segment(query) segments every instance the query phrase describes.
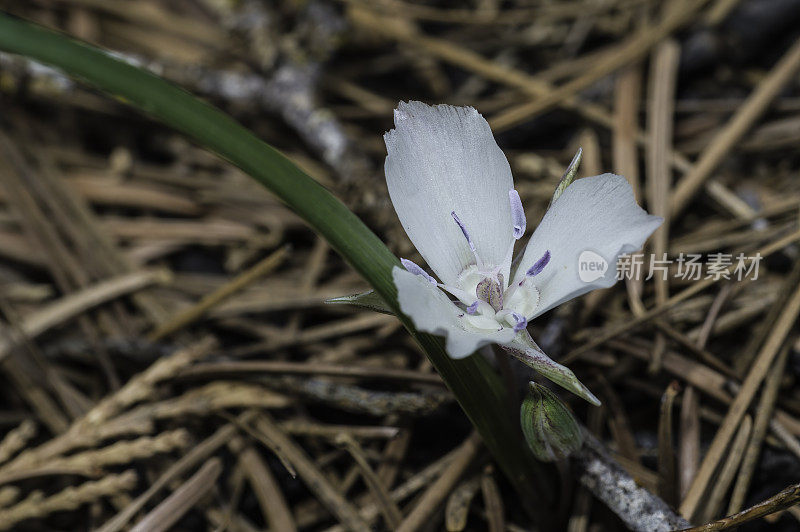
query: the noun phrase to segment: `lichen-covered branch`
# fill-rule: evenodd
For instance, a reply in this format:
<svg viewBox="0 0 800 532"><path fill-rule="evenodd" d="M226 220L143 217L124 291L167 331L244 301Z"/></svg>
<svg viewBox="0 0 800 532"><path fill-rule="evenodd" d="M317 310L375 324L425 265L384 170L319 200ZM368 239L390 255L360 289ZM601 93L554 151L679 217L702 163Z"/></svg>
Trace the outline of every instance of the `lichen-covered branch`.
<svg viewBox="0 0 800 532"><path fill-rule="evenodd" d="M609 507L631 530L643 532L666 532L691 526L686 520L674 512L663 500L636 484L635 480L617 463L608 455L602 443L585 430L585 444L574 458L580 482Z"/></svg>

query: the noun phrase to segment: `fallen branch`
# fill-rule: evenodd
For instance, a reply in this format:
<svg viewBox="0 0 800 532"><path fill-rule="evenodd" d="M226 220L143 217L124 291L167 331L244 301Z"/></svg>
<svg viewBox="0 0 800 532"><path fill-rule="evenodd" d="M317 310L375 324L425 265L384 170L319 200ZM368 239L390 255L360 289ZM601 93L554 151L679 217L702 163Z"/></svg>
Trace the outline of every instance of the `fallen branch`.
<svg viewBox="0 0 800 532"><path fill-rule="evenodd" d="M663 500L636 484L635 480L617 463L608 455L602 443L585 430L585 444L574 458L579 476L579 481L612 510L631 530L645 532L665 532L691 526L685 519L675 513Z"/></svg>

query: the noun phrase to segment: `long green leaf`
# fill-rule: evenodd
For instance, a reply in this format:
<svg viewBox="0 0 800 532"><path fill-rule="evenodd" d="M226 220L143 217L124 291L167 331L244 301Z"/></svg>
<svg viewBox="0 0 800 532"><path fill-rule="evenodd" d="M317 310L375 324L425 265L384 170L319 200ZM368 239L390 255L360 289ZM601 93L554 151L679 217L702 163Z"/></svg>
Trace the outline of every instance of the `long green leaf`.
<svg viewBox="0 0 800 532"><path fill-rule="evenodd" d="M262 141L223 112L174 85L148 72L115 58L101 50L45 28L0 12L0 50L24 56L60 69L66 73L118 98L182 133L240 168L275 194L329 242L374 288L416 338L476 428L499 464L518 489L545 501L552 497L548 490L537 489L537 464L525 447L501 381L483 358L476 355L456 362L447 356L438 338L416 332L410 322L399 311L391 270L399 262L383 243L343 204L275 149Z"/></svg>

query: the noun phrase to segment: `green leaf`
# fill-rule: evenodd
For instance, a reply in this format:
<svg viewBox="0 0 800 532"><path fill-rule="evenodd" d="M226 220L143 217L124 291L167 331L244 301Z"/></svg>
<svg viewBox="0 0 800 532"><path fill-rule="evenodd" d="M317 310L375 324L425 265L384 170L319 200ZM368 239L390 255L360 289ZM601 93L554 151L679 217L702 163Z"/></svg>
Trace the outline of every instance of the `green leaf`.
<svg viewBox="0 0 800 532"><path fill-rule="evenodd" d="M575 179L582 157L582 148L579 148L559 182L555 190L550 203L552 205Z"/></svg>
<svg viewBox="0 0 800 532"><path fill-rule="evenodd" d="M326 300L325 303L330 304L344 304L353 306L386 314L395 315L395 314L384 300L373 290L369 290L361 293L333 298Z"/></svg>

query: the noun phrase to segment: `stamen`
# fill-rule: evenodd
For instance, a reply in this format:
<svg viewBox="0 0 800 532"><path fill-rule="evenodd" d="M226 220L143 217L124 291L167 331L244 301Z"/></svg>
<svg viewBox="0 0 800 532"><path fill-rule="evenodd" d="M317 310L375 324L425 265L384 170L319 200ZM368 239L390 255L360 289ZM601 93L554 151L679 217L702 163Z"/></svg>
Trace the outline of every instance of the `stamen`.
<svg viewBox="0 0 800 532"><path fill-rule="evenodd" d="M511 312L511 316L515 319L516 323L513 327L514 332L519 332L527 327L527 323L528 323L526 318L520 314L516 312Z"/></svg>
<svg viewBox="0 0 800 532"><path fill-rule="evenodd" d="M550 251L546 250L543 256L538 260L527 270L526 275L517 283L512 284L506 291L504 295L505 301L509 301L519 288L525 285L527 278L535 276L542 272L549 262L551 257Z"/></svg>
<svg viewBox="0 0 800 532"><path fill-rule="evenodd" d="M515 240L519 240L524 235L526 227L526 218L519 194L516 190L509 190L509 198L511 210L513 229L513 236Z"/></svg>
<svg viewBox="0 0 800 532"><path fill-rule="evenodd" d="M438 284L437 286L457 298L461 302L465 305L471 304L474 300L475 295L471 294L466 291L454 286L445 284Z"/></svg>
<svg viewBox="0 0 800 532"><path fill-rule="evenodd" d="M461 230L468 243L469 246L476 260L476 264L480 270L483 268L483 264L478 255L474 244L464 224L460 220L455 211L451 211L451 215Z"/></svg>
<svg viewBox="0 0 800 532"><path fill-rule="evenodd" d="M479 301L477 299L475 302L470 305L466 308L466 313L470 315L474 315L477 311L479 305Z"/></svg>
<svg viewBox="0 0 800 532"><path fill-rule="evenodd" d="M410 273L421 276L427 280L430 284L436 285L438 284L436 280L430 275L426 272L418 265L412 261L401 257L400 261L404 268Z"/></svg>
<svg viewBox="0 0 800 532"><path fill-rule="evenodd" d="M460 220L455 211L451 211L451 215L461 230L469 245L471 250L475 253L475 247L467 230L464 224Z"/></svg>
<svg viewBox="0 0 800 532"><path fill-rule="evenodd" d="M551 257L550 251L548 249L541 258L534 263L534 264L526 273L527 276L532 277L537 275L542 272L549 262Z"/></svg>
<svg viewBox="0 0 800 532"><path fill-rule="evenodd" d="M470 306L477 304L477 311L483 314L493 315L495 312L489 303L479 300L475 301L475 293L470 294L463 290L446 284L438 284L438 287L449 293L458 299L462 304Z"/></svg>

